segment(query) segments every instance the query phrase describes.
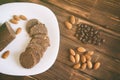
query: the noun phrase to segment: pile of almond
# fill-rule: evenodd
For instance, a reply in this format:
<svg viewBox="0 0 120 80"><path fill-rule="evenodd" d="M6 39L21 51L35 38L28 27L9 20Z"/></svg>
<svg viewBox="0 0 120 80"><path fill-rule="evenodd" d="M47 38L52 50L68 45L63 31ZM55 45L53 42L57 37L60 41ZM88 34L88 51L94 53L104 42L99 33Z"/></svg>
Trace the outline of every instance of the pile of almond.
<svg viewBox="0 0 120 80"><path fill-rule="evenodd" d="M68 50L70 51L70 61L74 64L73 67L75 69L80 69L85 70L86 68L91 69L97 70L100 66L100 62L94 62L93 64L92 60L91 62L92 56L94 53L94 51L88 51L84 48L82 47L78 47L76 51L72 49Z"/></svg>

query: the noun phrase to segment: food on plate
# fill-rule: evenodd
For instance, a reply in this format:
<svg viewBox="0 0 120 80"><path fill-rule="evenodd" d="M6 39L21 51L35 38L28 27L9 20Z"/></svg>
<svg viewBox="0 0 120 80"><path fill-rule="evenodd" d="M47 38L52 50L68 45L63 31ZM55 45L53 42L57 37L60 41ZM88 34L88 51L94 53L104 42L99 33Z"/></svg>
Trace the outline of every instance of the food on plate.
<svg viewBox="0 0 120 80"><path fill-rule="evenodd" d="M18 21L14 19L10 19L9 21L14 24L18 24Z"/></svg>
<svg viewBox="0 0 120 80"><path fill-rule="evenodd" d="M40 22L36 19L32 19L28 21L26 25L26 29L28 33L29 33L29 32L31 28L32 27Z"/></svg>
<svg viewBox="0 0 120 80"><path fill-rule="evenodd" d="M8 49L7 51L6 51L2 54L2 58L5 59L9 56L10 52Z"/></svg>
<svg viewBox="0 0 120 80"><path fill-rule="evenodd" d="M17 27L16 34L19 34L22 30L23 29L19 27L18 29Z"/></svg>
<svg viewBox="0 0 120 80"><path fill-rule="evenodd" d="M23 15L20 15L19 18L23 20L27 20L27 17Z"/></svg>
<svg viewBox="0 0 120 80"><path fill-rule="evenodd" d="M13 38L14 40L16 35L14 31L8 22L5 22L5 23L1 25L0 30L0 51L2 51L12 40L13 42Z"/></svg>
<svg viewBox="0 0 120 80"><path fill-rule="evenodd" d="M34 67L40 60L43 56L45 52L50 45L50 41L48 36L48 32L46 27L45 24L43 24L36 19L32 19L28 21L26 27L26 29L32 39L30 41L27 47L26 46L26 50L22 53L21 52L20 59L20 63L23 67L28 69Z"/></svg>
<svg viewBox="0 0 120 80"><path fill-rule="evenodd" d="M12 19L8 20L13 24L18 24L18 22L20 19L23 20L27 20L27 17L23 15L13 15Z"/></svg>

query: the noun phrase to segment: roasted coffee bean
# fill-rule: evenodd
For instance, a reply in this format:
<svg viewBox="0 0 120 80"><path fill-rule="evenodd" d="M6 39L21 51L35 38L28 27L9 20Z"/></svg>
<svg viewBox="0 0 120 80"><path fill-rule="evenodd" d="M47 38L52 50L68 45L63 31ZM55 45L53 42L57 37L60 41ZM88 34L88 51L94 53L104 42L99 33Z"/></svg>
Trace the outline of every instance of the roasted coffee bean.
<svg viewBox="0 0 120 80"><path fill-rule="evenodd" d="M94 28L93 27L93 26L85 24L78 24L77 27L75 35L82 43L85 43L97 45L101 45L101 43L105 42L105 39L102 39L100 35L100 30L98 30Z"/></svg>

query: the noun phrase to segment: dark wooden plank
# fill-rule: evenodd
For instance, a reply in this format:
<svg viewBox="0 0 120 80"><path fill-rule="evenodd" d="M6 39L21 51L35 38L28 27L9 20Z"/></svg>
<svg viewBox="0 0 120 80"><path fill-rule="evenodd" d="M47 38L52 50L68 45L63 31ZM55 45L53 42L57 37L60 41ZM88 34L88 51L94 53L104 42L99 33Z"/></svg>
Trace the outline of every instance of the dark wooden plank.
<svg viewBox="0 0 120 80"><path fill-rule="evenodd" d="M2 74L0 72L0 80L37 80L35 78L24 76L13 76Z"/></svg>
<svg viewBox="0 0 120 80"><path fill-rule="evenodd" d="M95 80L95 79L83 73L79 73L79 72L73 70L73 69L66 65L58 61L56 61L54 65L47 71L41 74L40 74L33 76L40 80L80 80L78 79L85 80Z"/></svg>
<svg viewBox="0 0 120 80"><path fill-rule="evenodd" d="M83 18L87 19L87 20L96 24L101 25L101 27L103 27L113 31L119 34L120 34L120 13L119 15L120 9L120 1L116 1L117 2L116 3L112 3L112 2L116 2L114 0L104 0L106 1L100 0L91 0L93 1L89 0L47 0L49 1L43 0L44 1L50 3L59 7L76 15ZM94 6L91 6L92 5Z"/></svg>

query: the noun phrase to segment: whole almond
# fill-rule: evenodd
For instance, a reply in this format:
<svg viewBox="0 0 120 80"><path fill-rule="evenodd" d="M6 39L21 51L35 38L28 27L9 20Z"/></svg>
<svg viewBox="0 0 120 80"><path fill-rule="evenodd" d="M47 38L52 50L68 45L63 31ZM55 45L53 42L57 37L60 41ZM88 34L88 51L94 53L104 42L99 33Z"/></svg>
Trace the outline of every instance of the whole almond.
<svg viewBox="0 0 120 80"><path fill-rule="evenodd" d="M91 69L92 69L92 65L93 66L91 61L87 61L88 68Z"/></svg>
<svg viewBox="0 0 120 80"><path fill-rule="evenodd" d="M78 63L74 65L73 68L75 69L79 69L81 65L82 64Z"/></svg>
<svg viewBox="0 0 120 80"><path fill-rule="evenodd" d="M2 58L5 59L9 56L10 52L8 49L7 51L2 54Z"/></svg>
<svg viewBox="0 0 120 80"><path fill-rule="evenodd" d="M100 66L101 65L100 62L96 62L94 65L94 70L97 70Z"/></svg>
<svg viewBox="0 0 120 80"><path fill-rule="evenodd" d="M85 53L86 60L91 61L91 59L92 59L90 55L86 54Z"/></svg>
<svg viewBox="0 0 120 80"><path fill-rule="evenodd" d="M72 49L70 49L70 54L74 56L75 56L75 51Z"/></svg>
<svg viewBox="0 0 120 80"><path fill-rule="evenodd" d="M65 25L67 28L68 29L72 29L72 24L70 22L66 21L65 20Z"/></svg>
<svg viewBox="0 0 120 80"><path fill-rule="evenodd" d="M80 52L86 52L86 49L82 47L78 47L77 50Z"/></svg>
<svg viewBox="0 0 120 80"><path fill-rule="evenodd" d="M86 57L83 55L81 55L81 62L84 63L86 62Z"/></svg>
<svg viewBox="0 0 120 80"><path fill-rule="evenodd" d="M80 55L78 53L77 55L76 53L75 58L76 63L79 63L80 59Z"/></svg>
<svg viewBox="0 0 120 80"><path fill-rule="evenodd" d="M88 64L84 63L81 65L81 69L84 70L85 70L87 65Z"/></svg>
<svg viewBox="0 0 120 80"><path fill-rule="evenodd" d="M94 53L94 51L88 51L87 54L89 55L93 55Z"/></svg>
<svg viewBox="0 0 120 80"><path fill-rule="evenodd" d="M75 57L72 55L70 55L70 61L74 63L75 63Z"/></svg>
<svg viewBox="0 0 120 80"><path fill-rule="evenodd" d="M17 27L16 34L19 34L22 30L23 29L19 27L18 29Z"/></svg>
<svg viewBox="0 0 120 80"><path fill-rule="evenodd" d="M70 16L70 22L73 24L75 24L75 16L71 15L73 16Z"/></svg>
<svg viewBox="0 0 120 80"><path fill-rule="evenodd" d="M13 19L10 19L9 21L14 24L18 24L17 20Z"/></svg>
<svg viewBox="0 0 120 80"><path fill-rule="evenodd" d="M26 20L27 20L26 16L22 15L18 16L21 18L19 19Z"/></svg>
<svg viewBox="0 0 120 80"><path fill-rule="evenodd" d="M20 20L19 16L15 15L13 15L13 18L18 21Z"/></svg>

